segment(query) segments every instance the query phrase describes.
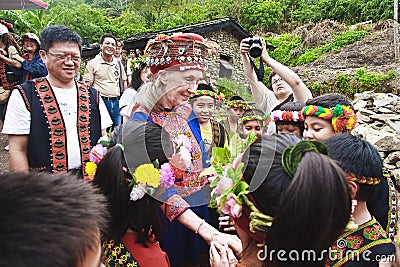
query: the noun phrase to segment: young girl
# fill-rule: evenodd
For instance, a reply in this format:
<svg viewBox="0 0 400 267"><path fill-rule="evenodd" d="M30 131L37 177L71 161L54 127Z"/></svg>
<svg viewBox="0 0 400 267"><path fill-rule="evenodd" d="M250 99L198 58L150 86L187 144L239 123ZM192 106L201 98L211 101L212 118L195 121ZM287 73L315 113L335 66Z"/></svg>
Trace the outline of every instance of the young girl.
<svg viewBox="0 0 400 267"><path fill-rule="evenodd" d="M305 124L304 137L313 140L323 141L340 133L350 133L355 127L357 121L357 117L353 106L347 98L338 94L325 94L307 101L302 111L305 118ZM397 210L397 205L392 200L392 193L395 189L389 171L386 170L388 178L381 179L380 183L376 185L375 190L367 201L368 209L381 225L387 230L389 235L394 235L394 231L389 231L391 224L397 225L397 217L394 216L395 220L391 223L392 212Z"/></svg>
<svg viewBox="0 0 400 267"><path fill-rule="evenodd" d="M321 142L303 141L291 133L290 134L268 135L255 141L244 153L242 160L244 167L242 179L237 180L239 163L233 172L229 170L227 179L232 179L233 185L226 189L222 187L221 197L218 205L221 211L226 212L233 218L236 230L242 242L243 251L240 257L240 263L235 266L297 266L325 266L325 261L328 256L326 252L336 239L343 231L350 218L351 206L351 198L348 184L345 173L328 157L326 148ZM210 251L211 266L234 266L234 256L227 247L212 243ZM310 258L300 257L311 250L316 256ZM228 182L225 178L218 181L219 187ZM278 250L285 253L277 254Z"/></svg>
<svg viewBox="0 0 400 267"><path fill-rule="evenodd" d="M242 115L245 110L249 109L249 107L247 103L242 97L236 95L231 97L227 103L227 118L223 121L224 125L225 128L228 133L233 132L237 132L238 130L238 121L239 119Z"/></svg>
<svg viewBox="0 0 400 267"><path fill-rule="evenodd" d="M168 256L160 247L157 241L161 233L161 228L158 211L160 203L154 198L146 193L140 194L133 190L132 177L125 160L124 153L124 146L128 146L142 142L147 144L149 159L135 161L135 166L145 162L150 163L157 159L161 165L169 160L164 153L164 148L168 155L172 154L172 145L170 141L162 143L160 136L168 137L164 130L156 124L138 121L131 121L123 125L121 129L115 131L107 152L98 164L93 183L107 198L110 214L110 218L108 227L109 231L104 237L104 241L102 246L104 259L107 266L170 266ZM123 140L122 132L133 132L135 139L133 144L129 139ZM91 151L93 156L102 154L102 148L98 147ZM138 151L141 146L135 145ZM144 151L140 151L143 158Z"/></svg>
<svg viewBox="0 0 400 267"><path fill-rule="evenodd" d="M334 255L328 265L336 267L341 266L378 266L376 261L388 259L394 254L395 248L390 237L378 221L372 216L367 207L367 201L370 201L376 187L383 178L382 171L383 164L378 152L370 143L358 137L353 136L349 134L338 134L324 141L329 151L330 157L337 161L338 165L346 172L352 194L353 204L353 223L351 228L346 232L341 235L332 247ZM350 240L345 245L341 244L338 249L339 240ZM352 258L351 253L356 253L360 255L359 259ZM392 220L393 228L395 228L395 221ZM374 260L375 262L368 261L368 258ZM367 249L369 251L364 254Z"/></svg>
<svg viewBox="0 0 400 267"><path fill-rule="evenodd" d="M192 107L198 118L200 126L202 136L207 153L210 159L212 155L212 147L223 147L227 145L228 141L227 133L222 123L213 118L216 102L220 102L222 100L221 96L217 95L214 89L210 85L206 84L199 84L195 93L191 98L190 103Z"/></svg>
<svg viewBox="0 0 400 267"><path fill-rule="evenodd" d="M262 137L267 132L269 121L270 123L270 117L269 115L265 115L261 110L257 109L252 109L244 111L241 117L238 121L239 127L239 132L242 138L247 138L247 136L251 133L252 133L258 138Z"/></svg>
<svg viewBox="0 0 400 267"><path fill-rule="evenodd" d="M303 137L304 127L304 117L301 111L305 105L300 102L286 102L274 108L274 109L271 113L271 118L274 122L276 127L276 133L283 133L294 134L299 137Z"/></svg>

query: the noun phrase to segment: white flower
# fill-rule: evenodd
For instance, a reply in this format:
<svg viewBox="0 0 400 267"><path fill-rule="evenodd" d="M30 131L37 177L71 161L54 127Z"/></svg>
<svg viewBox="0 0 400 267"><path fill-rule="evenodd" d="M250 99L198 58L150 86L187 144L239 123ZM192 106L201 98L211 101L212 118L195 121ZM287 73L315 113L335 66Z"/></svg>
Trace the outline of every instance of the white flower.
<svg viewBox="0 0 400 267"><path fill-rule="evenodd" d="M130 200L135 201L144 197L145 193L145 191L143 187L139 185L134 185L130 194Z"/></svg>
<svg viewBox="0 0 400 267"><path fill-rule="evenodd" d="M180 150L179 153L187 168L189 168L192 160L191 154L189 150L184 146L183 146L179 148L181 149Z"/></svg>

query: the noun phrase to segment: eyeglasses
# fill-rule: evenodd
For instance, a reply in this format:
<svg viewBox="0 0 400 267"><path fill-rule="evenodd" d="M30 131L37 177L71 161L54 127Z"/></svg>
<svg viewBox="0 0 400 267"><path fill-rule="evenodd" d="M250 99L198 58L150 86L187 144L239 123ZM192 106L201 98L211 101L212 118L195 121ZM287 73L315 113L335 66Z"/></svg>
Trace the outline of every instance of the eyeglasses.
<svg viewBox="0 0 400 267"><path fill-rule="evenodd" d="M274 85L281 81L283 81L283 79L281 78L279 78L275 80L272 80L272 85Z"/></svg>
<svg viewBox="0 0 400 267"><path fill-rule="evenodd" d="M81 58L80 56L76 56L63 54L56 54L49 52L46 53L61 60L66 61L70 60L74 62L80 62Z"/></svg>

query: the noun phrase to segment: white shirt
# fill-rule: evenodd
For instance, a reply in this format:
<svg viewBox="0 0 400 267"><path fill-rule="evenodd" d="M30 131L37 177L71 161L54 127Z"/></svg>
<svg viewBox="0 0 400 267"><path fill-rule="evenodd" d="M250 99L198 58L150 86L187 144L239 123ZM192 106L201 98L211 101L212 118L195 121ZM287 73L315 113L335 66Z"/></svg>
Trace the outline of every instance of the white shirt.
<svg viewBox="0 0 400 267"><path fill-rule="evenodd" d="M119 101L120 113L120 115L128 117L130 117L132 110L133 107L136 102L136 96L137 92L135 89L131 88L127 88L123 93Z"/></svg>
<svg viewBox="0 0 400 267"><path fill-rule="evenodd" d="M79 168L81 165L81 161L77 124L77 92L76 87L65 89L54 87L52 87L59 106L65 124L67 141L68 165L69 169ZM7 110L2 132L3 134L26 135L30 134L31 114L26 108L23 98L18 90L13 90L13 91L9 99ZM99 107L101 119L101 129L103 130L112 125L112 121L102 99L100 97Z"/></svg>

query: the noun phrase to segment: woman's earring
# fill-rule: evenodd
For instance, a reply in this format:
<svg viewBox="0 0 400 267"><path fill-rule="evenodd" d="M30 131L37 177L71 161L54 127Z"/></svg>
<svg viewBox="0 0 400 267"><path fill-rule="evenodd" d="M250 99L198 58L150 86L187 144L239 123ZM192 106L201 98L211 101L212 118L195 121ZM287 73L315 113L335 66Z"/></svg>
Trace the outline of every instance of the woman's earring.
<svg viewBox="0 0 400 267"><path fill-rule="evenodd" d="M347 230L354 230L358 228L358 225L355 223L353 214L356 206L357 204L357 200L353 199L352 201L352 205L350 218L348 223L346 227Z"/></svg>

